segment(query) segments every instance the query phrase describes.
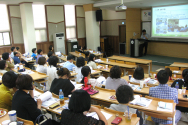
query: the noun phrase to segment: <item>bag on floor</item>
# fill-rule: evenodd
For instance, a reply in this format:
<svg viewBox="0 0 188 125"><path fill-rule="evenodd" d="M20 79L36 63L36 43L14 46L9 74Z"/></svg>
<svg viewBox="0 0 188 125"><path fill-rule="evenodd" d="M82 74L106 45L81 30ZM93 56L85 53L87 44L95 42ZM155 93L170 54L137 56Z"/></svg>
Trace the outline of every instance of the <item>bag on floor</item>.
<svg viewBox="0 0 188 125"><path fill-rule="evenodd" d="M60 123L56 121L49 118L48 120L47 116L40 114L42 115L39 115L35 121L34 125L38 124L39 125L60 125ZM44 119L42 122L41 119Z"/></svg>

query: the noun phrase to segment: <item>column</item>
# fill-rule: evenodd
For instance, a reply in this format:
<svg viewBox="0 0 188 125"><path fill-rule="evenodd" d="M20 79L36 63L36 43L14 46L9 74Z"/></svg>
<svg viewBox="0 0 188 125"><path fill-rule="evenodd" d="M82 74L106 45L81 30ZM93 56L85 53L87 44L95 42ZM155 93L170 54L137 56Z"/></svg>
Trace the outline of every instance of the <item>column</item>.
<svg viewBox="0 0 188 125"><path fill-rule="evenodd" d="M86 4L88 5L83 5L85 13L85 17L86 29L86 34L87 48L95 50L97 50L97 47L100 47L100 27L99 22L96 21L96 16L95 11L99 8L95 8L94 9L93 4Z"/></svg>
<svg viewBox="0 0 188 125"><path fill-rule="evenodd" d="M21 16L22 26L24 41L25 52L29 52L31 55L32 48L36 48L36 40L35 33L34 22L33 18L32 3L20 3L20 10Z"/></svg>

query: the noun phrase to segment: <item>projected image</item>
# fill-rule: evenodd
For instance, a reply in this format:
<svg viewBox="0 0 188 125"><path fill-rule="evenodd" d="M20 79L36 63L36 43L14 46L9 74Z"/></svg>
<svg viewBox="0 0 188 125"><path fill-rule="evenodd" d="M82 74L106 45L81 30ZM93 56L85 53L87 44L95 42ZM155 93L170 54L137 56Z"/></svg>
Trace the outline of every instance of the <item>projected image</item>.
<svg viewBox="0 0 188 125"><path fill-rule="evenodd" d="M179 19L169 19L168 22L168 32L178 32L179 26Z"/></svg>
<svg viewBox="0 0 188 125"><path fill-rule="evenodd" d="M156 21L156 25L159 26L163 26L167 25L167 18L157 18Z"/></svg>
<svg viewBox="0 0 188 125"><path fill-rule="evenodd" d="M157 26L156 31L157 34L166 34L167 32L167 26Z"/></svg>

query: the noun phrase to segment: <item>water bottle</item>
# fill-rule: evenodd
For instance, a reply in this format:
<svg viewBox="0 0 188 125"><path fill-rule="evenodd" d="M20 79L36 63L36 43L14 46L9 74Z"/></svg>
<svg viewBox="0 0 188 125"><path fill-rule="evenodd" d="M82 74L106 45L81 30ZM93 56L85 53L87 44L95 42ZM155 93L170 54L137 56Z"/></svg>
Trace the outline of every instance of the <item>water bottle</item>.
<svg viewBox="0 0 188 125"><path fill-rule="evenodd" d="M60 88L59 93L60 104L64 104L64 95L62 91L62 88L61 90Z"/></svg>
<svg viewBox="0 0 188 125"><path fill-rule="evenodd" d="M179 89L179 85L177 81L175 87L177 89Z"/></svg>

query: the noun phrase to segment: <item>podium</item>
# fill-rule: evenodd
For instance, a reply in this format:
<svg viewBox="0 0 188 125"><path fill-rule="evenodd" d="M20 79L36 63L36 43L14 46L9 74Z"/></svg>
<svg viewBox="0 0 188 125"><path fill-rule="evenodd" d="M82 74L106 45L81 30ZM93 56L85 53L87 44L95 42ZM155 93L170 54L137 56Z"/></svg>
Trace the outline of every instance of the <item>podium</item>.
<svg viewBox="0 0 188 125"><path fill-rule="evenodd" d="M144 42L148 42L148 40L140 39L130 39L130 57L142 57L143 55L143 44Z"/></svg>

